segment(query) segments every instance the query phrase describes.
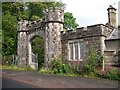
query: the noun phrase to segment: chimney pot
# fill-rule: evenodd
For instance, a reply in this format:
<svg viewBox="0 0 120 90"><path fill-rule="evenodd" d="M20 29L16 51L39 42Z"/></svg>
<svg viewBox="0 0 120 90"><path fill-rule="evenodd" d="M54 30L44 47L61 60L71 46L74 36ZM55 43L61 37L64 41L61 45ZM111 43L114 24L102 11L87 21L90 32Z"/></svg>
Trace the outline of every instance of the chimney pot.
<svg viewBox="0 0 120 90"><path fill-rule="evenodd" d="M107 10L108 10L108 22L110 26L117 27L116 18L116 10L118 9L115 8L111 5L110 5Z"/></svg>

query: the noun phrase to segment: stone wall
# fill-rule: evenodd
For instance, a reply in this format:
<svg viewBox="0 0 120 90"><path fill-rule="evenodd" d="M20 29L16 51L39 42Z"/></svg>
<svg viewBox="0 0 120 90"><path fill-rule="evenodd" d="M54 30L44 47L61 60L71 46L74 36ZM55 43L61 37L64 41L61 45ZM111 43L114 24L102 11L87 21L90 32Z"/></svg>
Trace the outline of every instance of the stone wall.
<svg viewBox="0 0 120 90"><path fill-rule="evenodd" d="M77 63L75 64L80 64L80 62L82 66L83 65L87 59L89 57L87 57L88 55L87 54L88 50L92 47L96 49L96 50L99 55L103 55L104 53L105 48L105 44L104 41L107 34L105 33L109 33L104 31L106 27L107 28L108 28L107 26L100 24L98 24L96 25L89 26L85 28L84 27L80 28L78 28L75 30L70 30L61 32L61 37L62 35L61 39L62 43L62 60L64 61L68 61L72 62L73 64ZM69 60L69 56L68 43L70 40L82 40L85 46L85 53L84 60L82 61L71 61ZM109 29L108 30L109 32Z"/></svg>
<svg viewBox="0 0 120 90"><path fill-rule="evenodd" d="M120 62L119 57L118 59L119 55L118 56L120 49L119 47L120 39L117 40L106 40L105 43L106 47L105 54L106 61L106 65L118 65L119 63L117 62Z"/></svg>

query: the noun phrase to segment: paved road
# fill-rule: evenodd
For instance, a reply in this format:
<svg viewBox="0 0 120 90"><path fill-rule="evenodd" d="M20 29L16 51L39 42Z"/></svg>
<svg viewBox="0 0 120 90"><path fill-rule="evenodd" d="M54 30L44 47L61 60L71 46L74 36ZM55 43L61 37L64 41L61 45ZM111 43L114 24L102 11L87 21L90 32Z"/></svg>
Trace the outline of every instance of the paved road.
<svg viewBox="0 0 120 90"><path fill-rule="evenodd" d="M19 82L19 81L14 80L7 78L2 78L2 88L41 88L39 87L28 84Z"/></svg>
<svg viewBox="0 0 120 90"><path fill-rule="evenodd" d="M40 87L43 88L118 88L118 81L111 80L99 79L94 79L79 77L68 77L63 76L49 75L39 74L38 72L32 71L14 71L6 70L2 72L3 74L2 73L3 83L3 87L8 87L8 85L9 83L9 86L14 87L14 84L16 85L15 87L20 87L20 86L24 88L26 87L26 88L30 87L31 88L35 86L37 89L37 87L40 88ZM18 85L15 84L16 82ZM10 80L12 79L13 81ZM11 81L8 81L9 80ZM19 83L20 82L22 83Z"/></svg>

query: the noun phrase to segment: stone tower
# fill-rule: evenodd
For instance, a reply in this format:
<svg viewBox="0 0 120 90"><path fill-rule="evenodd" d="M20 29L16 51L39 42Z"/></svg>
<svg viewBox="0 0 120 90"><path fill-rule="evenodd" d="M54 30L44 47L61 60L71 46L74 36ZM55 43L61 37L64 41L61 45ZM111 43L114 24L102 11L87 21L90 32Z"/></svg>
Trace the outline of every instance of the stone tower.
<svg viewBox="0 0 120 90"><path fill-rule="evenodd" d="M22 20L18 22L18 32L17 30L18 34L18 43L16 44L18 44L17 48L17 52L18 58L17 65L23 67L21 66L26 66L27 64L27 36L26 31L27 33L28 28L26 27L28 23L28 21L24 20Z"/></svg>
<svg viewBox="0 0 120 90"><path fill-rule="evenodd" d="M45 39L45 67L49 67L49 64L51 60L61 58L61 50L62 52L61 48L62 50L61 45L61 31L63 31L64 14L64 11L58 8L51 8L47 10L46 10L45 25L45 36L46 34Z"/></svg>
<svg viewBox="0 0 120 90"><path fill-rule="evenodd" d="M107 10L108 10L108 22L111 26L116 27L117 27L116 14L116 8L114 8L111 4Z"/></svg>

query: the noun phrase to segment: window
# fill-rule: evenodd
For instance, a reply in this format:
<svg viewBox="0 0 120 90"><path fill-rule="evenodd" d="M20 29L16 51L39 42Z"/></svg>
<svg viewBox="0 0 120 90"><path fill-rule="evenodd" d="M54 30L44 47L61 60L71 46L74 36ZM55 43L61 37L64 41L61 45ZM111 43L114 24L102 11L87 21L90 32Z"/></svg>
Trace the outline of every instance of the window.
<svg viewBox="0 0 120 90"><path fill-rule="evenodd" d="M73 44L71 43L69 44L70 48L70 58L72 61L73 57Z"/></svg>
<svg viewBox="0 0 120 90"><path fill-rule="evenodd" d="M76 40L72 40L74 41L70 41L68 42L69 48L69 60L73 60L77 61L78 60L82 61L84 57L85 46L83 42L84 41Z"/></svg>
<svg viewBox="0 0 120 90"><path fill-rule="evenodd" d="M84 57L84 43L82 42L83 43L79 43L80 47L80 59L83 59Z"/></svg>
<svg viewBox="0 0 120 90"><path fill-rule="evenodd" d="M76 42L74 43L75 51L75 60L76 60L80 59L78 57L78 43Z"/></svg>

